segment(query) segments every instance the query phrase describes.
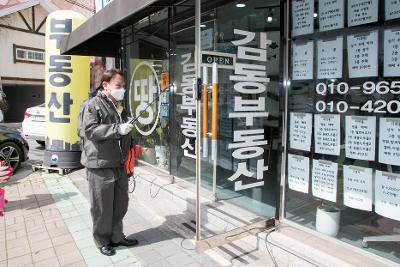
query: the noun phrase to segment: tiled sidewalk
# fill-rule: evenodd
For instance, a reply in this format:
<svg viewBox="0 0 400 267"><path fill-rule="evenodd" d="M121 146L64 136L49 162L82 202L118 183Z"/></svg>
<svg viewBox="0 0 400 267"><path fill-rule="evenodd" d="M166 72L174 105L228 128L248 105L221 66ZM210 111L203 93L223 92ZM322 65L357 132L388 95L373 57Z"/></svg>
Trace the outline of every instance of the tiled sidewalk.
<svg viewBox="0 0 400 267"><path fill-rule="evenodd" d="M139 240L139 245L129 249L144 267L166 267L170 266L177 267L199 267L203 266L212 267L221 265L217 263L207 255L203 253L199 253L194 249L194 245L190 239L186 239L177 232L171 229L166 223L166 219L155 212L147 205L146 201L137 197L137 191L130 195L130 202L128 207L128 211L124 219L124 231L128 236ZM69 176L73 183L85 197L88 201L89 198L88 191L88 185L84 170L72 172ZM139 191L141 188L137 188Z"/></svg>
<svg viewBox="0 0 400 267"><path fill-rule="evenodd" d="M89 267L114 266L140 266L137 260L127 248L118 248L116 255L109 257L100 254L92 238L92 220L89 212L90 206L88 202L82 194L67 176L61 176L57 174L43 174L43 177L49 191L53 196L57 207L69 231L72 235L74 241L85 261Z"/></svg>
<svg viewBox="0 0 400 267"><path fill-rule="evenodd" d="M91 221L88 202L67 176L60 176L56 174L35 173L23 179L5 184L6 197L9 201L5 210L5 216L0 218L0 266L7 266L11 267L24 266L91 266L95 267L106 266L140 266L129 249L118 249L118 253L111 257L104 256L99 253L91 237Z"/></svg>
<svg viewBox="0 0 400 267"><path fill-rule="evenodd" d="M6 197L9 201L5 209L5 216L0 218L0 266L8 266L12 267L25 266L86 266L84 260L69 231L52 197L39 173L36 173L18 181L12 181L5 185L6 193ZM53 197L69 197L74 195L74 193L70 193L66 195L57 194Z"/></svg>
<svg viewBox="0 0 400 267"><path fill-rule="evenodd" d="M183 238L163 224L163 220L144 206L134 200L130 201L129 209L124 221L125 234L130 234L140 242L139 246L131 248L118 248L117 254L111 257L107 257L100 254L91 237L91 222L87 192L87 184L83 170L74 173L69 176L61 176L57 174L33 173L22 179L1 185L6 189L6 197L9 201L5 209L5 216L0 218L0 267L7 266L13 267L24 266L126 266L187 266L191 267L208 266L218 266L207 256L196 252L191 241Z"/></svg>

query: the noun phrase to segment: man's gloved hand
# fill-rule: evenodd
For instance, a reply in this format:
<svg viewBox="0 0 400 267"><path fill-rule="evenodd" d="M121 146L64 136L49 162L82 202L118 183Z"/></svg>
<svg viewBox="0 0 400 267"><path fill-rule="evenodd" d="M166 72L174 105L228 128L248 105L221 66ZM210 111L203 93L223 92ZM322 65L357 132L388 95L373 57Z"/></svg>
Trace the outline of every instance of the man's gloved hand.
<svg viewBox="0 0 400 267"><path fill-rule="evenodd" d="M120 124L117 130L120 135L128 135L126 134L130 133L134 126L132 124L128 123L122 123L124 124Z"/></svg>

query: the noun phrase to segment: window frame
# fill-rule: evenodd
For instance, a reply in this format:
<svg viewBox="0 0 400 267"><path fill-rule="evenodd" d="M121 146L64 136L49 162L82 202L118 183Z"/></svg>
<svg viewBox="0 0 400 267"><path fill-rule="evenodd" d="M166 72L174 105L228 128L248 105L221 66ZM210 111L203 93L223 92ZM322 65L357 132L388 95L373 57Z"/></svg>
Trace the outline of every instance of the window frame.
<svg viewBox="0 0 400 267"><path fill-rule="evenodd" d="M13 44L13 58L14 64L19 63L42 64L45 65L45 51L46 50L37 48L24 46ZM40 53L44 56L42 60L31 58L30 59L29 56L30 51L34 58L36 55ZM25 58L22 58L18 57L18 51L24 51L25 53Z"/></svg>

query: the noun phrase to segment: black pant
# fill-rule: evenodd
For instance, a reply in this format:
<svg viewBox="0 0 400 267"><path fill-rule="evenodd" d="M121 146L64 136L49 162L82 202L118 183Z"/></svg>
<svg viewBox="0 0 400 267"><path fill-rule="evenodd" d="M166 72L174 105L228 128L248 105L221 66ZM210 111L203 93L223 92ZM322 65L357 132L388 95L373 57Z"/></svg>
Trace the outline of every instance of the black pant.
<svg viewBox="0 0 400 267"><path fill-rule="evenodd" d="M95 242L98 247L109 244L110 242L117 243L124 238L122 221L127 211L129 198L128 191L128 178L123 167L118 168L87 168L87 178L89 183L89 187L91 206L91 214L93 222L93 237Z"/></svg>

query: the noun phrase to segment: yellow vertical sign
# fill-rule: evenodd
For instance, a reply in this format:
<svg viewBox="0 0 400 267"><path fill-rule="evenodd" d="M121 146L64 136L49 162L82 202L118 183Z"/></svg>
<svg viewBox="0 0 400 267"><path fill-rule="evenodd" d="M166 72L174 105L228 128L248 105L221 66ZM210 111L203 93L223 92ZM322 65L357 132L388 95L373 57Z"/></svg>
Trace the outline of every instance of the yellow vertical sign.
<svg viewBox="0 0 400 267"><path fill-rule="evenodd" d="M79 138L77 135L77 125L79 110L82 103L87 99L90 85L90 66L89 57L85 56L72 56L60 54L60 47L62 39L82 24L86 19L83 15L69 10L59 10L48 15L46 23L45 64L45 93L46 127L46 149L44 159L44 164L49 166L52 165L66 168L79 166L80 154Z"/></svg>

